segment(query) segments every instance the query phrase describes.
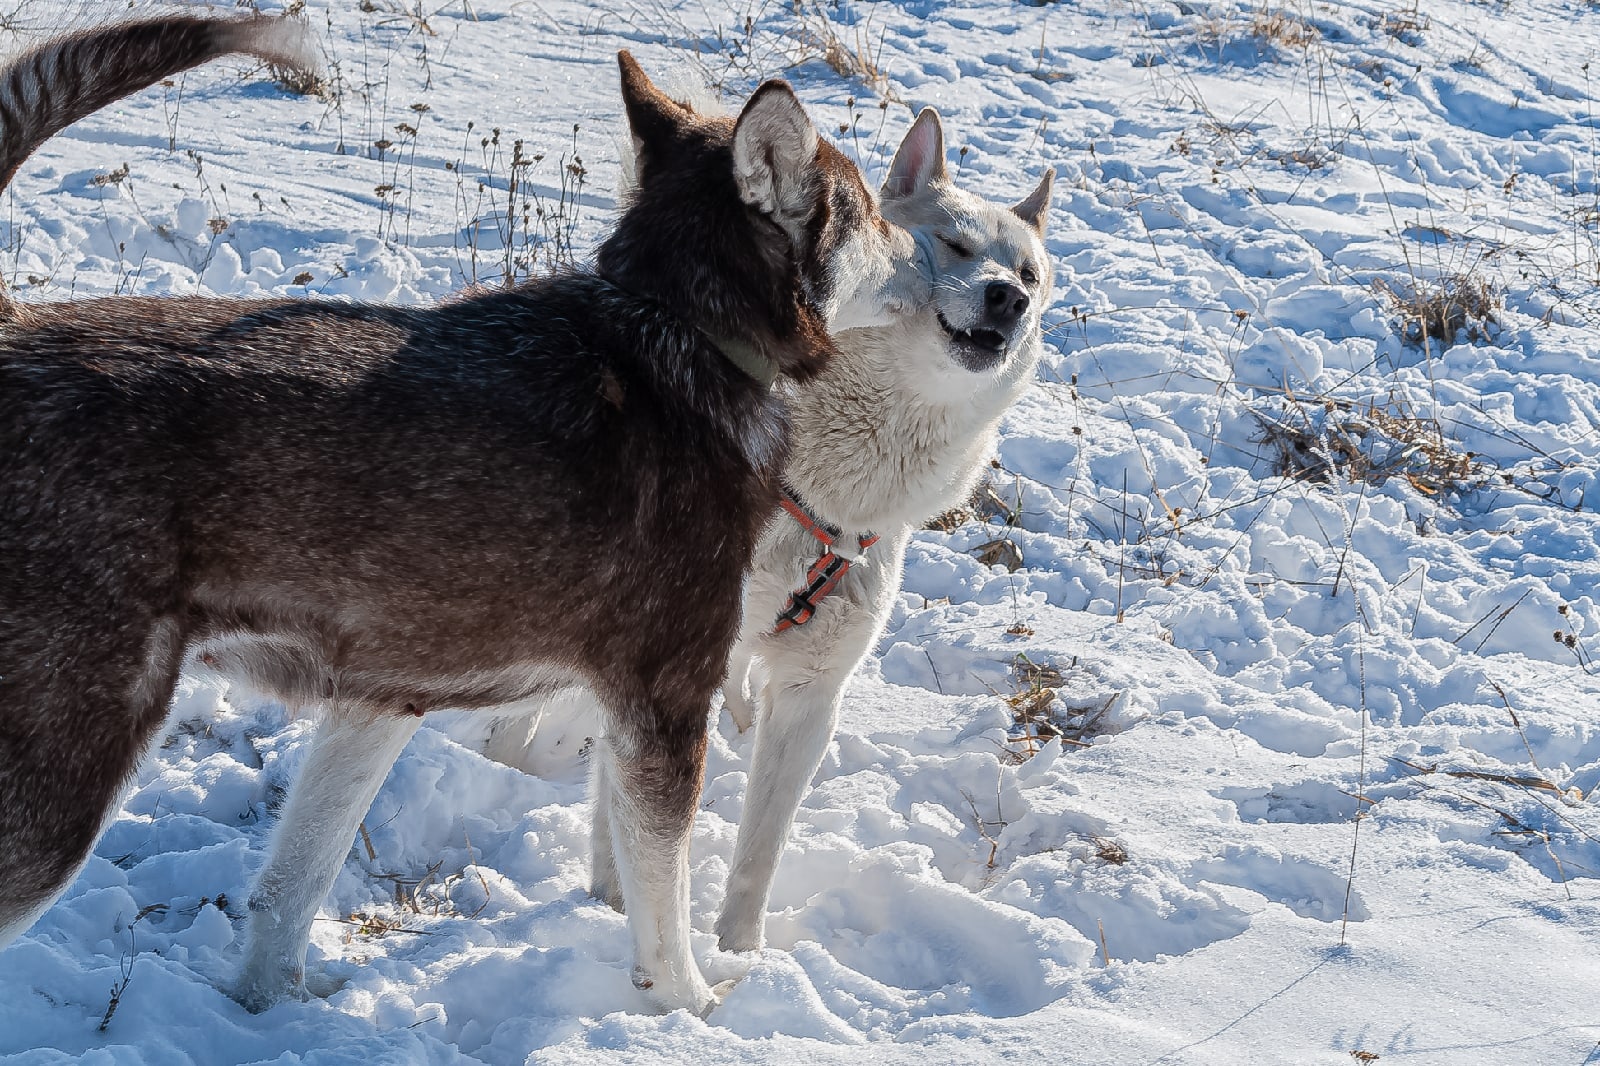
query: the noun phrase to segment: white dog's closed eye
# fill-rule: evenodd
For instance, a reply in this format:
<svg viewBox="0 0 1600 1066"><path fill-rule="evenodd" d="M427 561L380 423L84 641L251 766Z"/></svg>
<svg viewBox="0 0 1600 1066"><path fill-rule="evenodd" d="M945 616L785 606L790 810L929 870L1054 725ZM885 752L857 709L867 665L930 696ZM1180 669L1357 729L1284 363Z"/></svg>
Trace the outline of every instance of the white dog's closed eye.
<svg viewBox="0 0 1600 1066"><path fill-rule="evenodd" d="M938 284L938 277L937 262L934 247L934 237L928 232L919 229L910 231L917 248L920 268L931 289Z"/></svg>

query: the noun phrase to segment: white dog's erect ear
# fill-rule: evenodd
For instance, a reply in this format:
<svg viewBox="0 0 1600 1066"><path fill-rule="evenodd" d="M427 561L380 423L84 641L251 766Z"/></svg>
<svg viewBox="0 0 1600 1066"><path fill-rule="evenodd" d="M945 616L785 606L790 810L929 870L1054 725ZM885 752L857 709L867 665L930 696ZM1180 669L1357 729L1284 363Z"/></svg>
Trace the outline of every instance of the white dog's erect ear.
<svg viewBox="0 0 1600 1066"><path fill-rule="evenodd" d="M882 191L883 197L892 198L914 195L933 181L947 181L944 140L940 118L935 108L927 107L920 112L896 153Z"/></svg>
<svg viewBox="0 0 1600 1066"><path fill-rule="evenodd" d="M1054 168L1046 170L1037 188L1025 199L1011 209L1022 221L1030 225L1043 239L1055 173Z"/></svg>
<svg viewBox="0 0 1600 1066"><path fill-rule="evenodd" d="M745 106L736 123L733 141L734 176L741 199L777 222L793 238L797 238L811 218L811 178L818 150L818 134L803 107L786 82L773 80L761 85Z"/></svg>

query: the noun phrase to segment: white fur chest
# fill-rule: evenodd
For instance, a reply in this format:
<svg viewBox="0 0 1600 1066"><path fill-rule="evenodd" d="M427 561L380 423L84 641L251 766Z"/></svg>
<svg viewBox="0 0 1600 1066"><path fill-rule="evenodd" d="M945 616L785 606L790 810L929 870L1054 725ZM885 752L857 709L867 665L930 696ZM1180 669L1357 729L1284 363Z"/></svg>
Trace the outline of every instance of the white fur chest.
<svg viewBox="0 0 1600 1066"><path fill-rule="evenodd" d="M841 339L841 353L819 379L791 390L792 444L787 480L819 517L842 528L847 536L867 530L885 533L902 526L915 525L966 500L993 445L999 418L1030 381L1039 356L1036 344L1021 352L998 374L975 376L950 365L937 343L905 327L847 332Z"/></svg>

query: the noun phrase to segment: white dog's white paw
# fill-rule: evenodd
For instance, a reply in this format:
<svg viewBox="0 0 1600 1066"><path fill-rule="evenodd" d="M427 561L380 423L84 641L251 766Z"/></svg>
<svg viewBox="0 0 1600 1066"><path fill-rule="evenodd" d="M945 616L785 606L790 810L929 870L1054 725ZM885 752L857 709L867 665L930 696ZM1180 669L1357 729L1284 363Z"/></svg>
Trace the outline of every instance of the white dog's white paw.
<svg viewBox="0 0 1600 1066"><path fill-rule="evenodd" d="M764 943L764 916L753 908L742 907L737 900L729 900L714 927L718 937L719 949L725 952L749 952L762 950Z"/></svg>
<svg viewBox="0 0 1600 1066"><path fill-rule="evenodd" d="M263 972L257 972L251 969L245 970L227 991L230 996L252 1013L260 1013L282 1002L307 999L302 972L298 969L280 968L270 968Z"/></svg>

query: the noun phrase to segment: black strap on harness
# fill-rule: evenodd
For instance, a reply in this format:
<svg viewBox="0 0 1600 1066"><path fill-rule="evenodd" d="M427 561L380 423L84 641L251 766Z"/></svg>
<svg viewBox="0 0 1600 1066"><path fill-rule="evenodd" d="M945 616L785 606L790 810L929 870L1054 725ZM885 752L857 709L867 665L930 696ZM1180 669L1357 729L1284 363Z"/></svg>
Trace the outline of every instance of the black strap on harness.
<svg viewBox="0 0 1600 1066"><path fill-rule="evenodd" d="M808 568L805 586L792 592L784 608L779 614L772 632L776 634L809 622L815 614L821 601L835 589L848 571L852 560L835 552L836 541L843 532L813 516L798 500L793 492L786 485L780 499L781 506L808 532L823 545L823 553ZM863 552L880 538L869 532L858 536L859 547Z"/></svg>

